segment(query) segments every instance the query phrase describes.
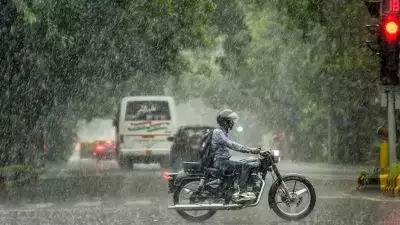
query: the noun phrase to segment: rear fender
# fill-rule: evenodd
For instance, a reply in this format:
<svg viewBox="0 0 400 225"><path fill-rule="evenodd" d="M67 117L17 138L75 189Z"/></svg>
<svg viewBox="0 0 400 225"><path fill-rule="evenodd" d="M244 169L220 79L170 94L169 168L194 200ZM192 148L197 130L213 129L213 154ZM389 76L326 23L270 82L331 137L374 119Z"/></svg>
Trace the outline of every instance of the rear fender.
<svg viewBox="0 0 400 225"><path fill-rule="evenodd" d="M169 189L169 193L172 193L176 191L184 182L189 181L194 181L199 180L203 178L204 178L203 174L187 174L183 176L178 176L172 181L173 185L171 185Z"/></svg>
<svg viewBox="0 0 400 225"><path fill-rule="evenodd" d="M182 185L182 183L183 183L188 180L201 180L199 179L204 178L204 175L203 177L200 173L199 175L193 175L185 177L177 177L174 184L178 187Z"/></svg>

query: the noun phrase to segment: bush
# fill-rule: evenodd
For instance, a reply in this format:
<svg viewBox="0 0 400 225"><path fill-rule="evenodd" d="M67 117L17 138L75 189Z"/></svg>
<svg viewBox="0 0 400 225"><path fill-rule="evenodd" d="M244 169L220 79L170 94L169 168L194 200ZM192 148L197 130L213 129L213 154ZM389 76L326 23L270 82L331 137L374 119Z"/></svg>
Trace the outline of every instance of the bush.
<svg viewBox="0 0 400 225"><path fill-rule="evenodd" d="M398 163L390 167L389 178L395 178L396 176L400 175L400 162L398 162Z"/></svg>
<svg viewBox="0 0 400 225"><path fill-rule="evenodd" d="M44 168L40 167L35 167L27 165L10 165L12 166L1 167L0 170L0 177L3 182L6 181L18 180L23 179L31 178L43 173L45 171Z"/></svg>

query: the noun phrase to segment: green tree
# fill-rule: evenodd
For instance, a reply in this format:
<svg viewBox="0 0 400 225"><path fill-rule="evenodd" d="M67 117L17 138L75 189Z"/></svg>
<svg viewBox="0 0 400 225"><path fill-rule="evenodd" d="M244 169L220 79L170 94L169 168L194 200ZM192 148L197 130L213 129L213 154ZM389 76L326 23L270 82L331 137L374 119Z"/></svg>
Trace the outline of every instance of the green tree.
<svg viewBox="0 0 400 225"><path fill-rule="evenodd" d="M1 164L24 163L42 151L43 143L36 137L45 133L50 144L50 159L64 158L68 155L74 134L73 125L79 117L88 117L111 115L115 100L128 91L132 94L160 94L163 90L163 82L167 77L179 75L181 57L178 53L180 49L196 47L207 44L209 36L205 28L210 13L215 9L212 0L192 1L185 0L175 1L155 1L71 0L43 1L15 0L13 1L1 1L1 13L5 23L1 24L4 36L4 40L1 47L1 105L0 118L3 129L0 136ZM135 86L120 88L127 80L134 81Z"/></svg>
<svg viewBox="0 0 400 225"><path fill-rule="evenodd" d="M325 160L345 162L362 162L372 155L376 129L382 110L376 100L378 96L377 69L377 58L363 46L365 36L364 23L368 16L362 2L337 1L325 2L311 0L298 2L288 1L245 1L241 8L246 16L244 20L252 42L240 48L241 61L233 61L229 67L210 57L208 69L189 71L187 80L180 84L191 91L182 93L202 96L211 105L217 107L224 105L249 109L259 116L260 123L270 130L284 131L294 137L291 148L297 152L295 157L310 160ZM204 55L197 53L190 55L193 59L187 60L192 68L199 68L203 61L199 60L215 53L203 51ZM199 95L195 90L199 90L198 86L202 87Z"/></svg>

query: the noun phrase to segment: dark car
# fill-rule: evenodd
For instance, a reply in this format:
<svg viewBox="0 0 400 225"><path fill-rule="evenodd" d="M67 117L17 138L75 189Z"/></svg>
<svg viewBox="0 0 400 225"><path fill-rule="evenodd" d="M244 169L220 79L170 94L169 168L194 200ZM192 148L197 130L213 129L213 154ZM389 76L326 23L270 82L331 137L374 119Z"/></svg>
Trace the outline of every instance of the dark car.
<svg viewBox="0 0 400 225"><path fill-rule="evenodd" d="M198 162L199 160L199 150L201 147L201 141L202 139L208 131L215 128L211 126L195 125L189 126L181 126L178 130L175 135L168 138L169 141L173 141L173 144L171 148L170 158L171 160L171 167L176 171L181 170L181 163L185 161L189 161Z"/></svg>

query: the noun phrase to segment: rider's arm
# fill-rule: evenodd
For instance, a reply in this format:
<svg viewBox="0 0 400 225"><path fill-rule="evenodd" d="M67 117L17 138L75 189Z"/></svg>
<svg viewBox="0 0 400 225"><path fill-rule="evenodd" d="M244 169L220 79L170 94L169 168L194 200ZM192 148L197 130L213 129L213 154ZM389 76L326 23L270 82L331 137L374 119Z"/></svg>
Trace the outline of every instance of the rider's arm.
<svg viewBox="0 0 400 225"><path fill-rule="evenodd" d="M223 132L222 130L216 129L213 134L216 142L221 145L225 146L230 149L236 151L244 153L249 153L249 148L231 140L227 138L227 137Z"/></svg>

